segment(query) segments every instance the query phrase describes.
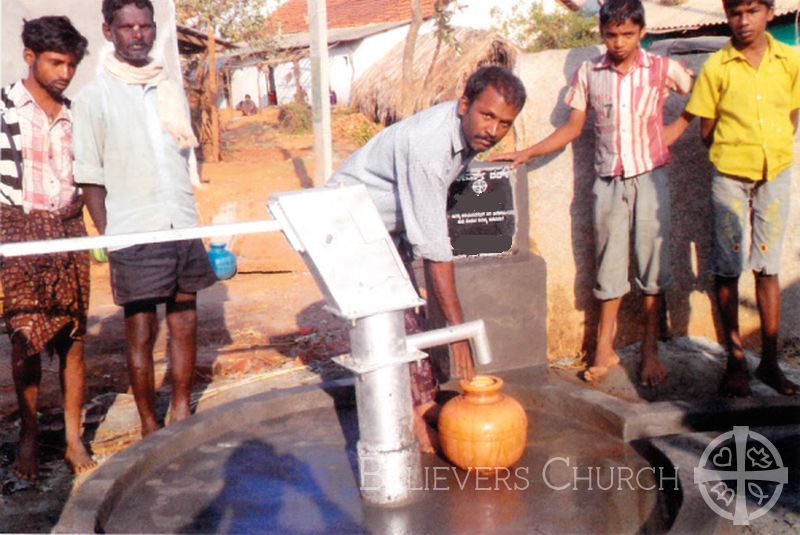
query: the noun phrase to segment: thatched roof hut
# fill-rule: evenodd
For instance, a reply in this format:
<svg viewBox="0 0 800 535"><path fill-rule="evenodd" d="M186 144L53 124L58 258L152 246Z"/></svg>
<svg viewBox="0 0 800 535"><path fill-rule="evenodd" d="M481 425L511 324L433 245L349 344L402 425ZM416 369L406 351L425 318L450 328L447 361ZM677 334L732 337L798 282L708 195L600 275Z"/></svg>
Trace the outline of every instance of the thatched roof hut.
<svg viewBox="0 0 800 535"><path fill-rule="evenodd" d="M467 78L479 67L486 65L501 65L511 69L520 50L494 32L464 28L456 28L454 38L459 45L460 51L443 42L432 66L437 45L436 35L432 33L419 36L416 43L414 62L414 92L416 97L414 112L441 102L455 99L460 96ZM368 70L352 86L351 105L373 120L388 125L400 119L401 99L402 61L404 42L401 42Z"/></svg>

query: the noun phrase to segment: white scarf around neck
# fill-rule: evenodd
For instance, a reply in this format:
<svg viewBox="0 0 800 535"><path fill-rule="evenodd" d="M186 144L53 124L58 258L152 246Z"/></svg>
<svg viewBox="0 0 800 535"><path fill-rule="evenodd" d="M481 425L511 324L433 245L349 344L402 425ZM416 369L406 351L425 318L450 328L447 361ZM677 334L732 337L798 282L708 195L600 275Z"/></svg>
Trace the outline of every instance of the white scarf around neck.
<svg viewBox="0 0 800 535"><path fill-rule="evenodd" d="M181 88L167 78L163 65L157 61L153 61L142 67L136 67L123 62L116 58L112 53L106 57L104 64L105 71L112 76L126 83L157 87L158 113L162 128L174 138L181 150L198 146L197 140L192 129Z"/></svg>

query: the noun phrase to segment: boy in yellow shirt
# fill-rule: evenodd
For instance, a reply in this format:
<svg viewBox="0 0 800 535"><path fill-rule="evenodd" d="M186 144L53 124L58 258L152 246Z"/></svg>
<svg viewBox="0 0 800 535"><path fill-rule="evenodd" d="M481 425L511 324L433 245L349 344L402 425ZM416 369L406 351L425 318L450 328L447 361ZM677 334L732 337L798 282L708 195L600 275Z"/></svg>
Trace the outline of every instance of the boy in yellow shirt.
<svg viewBox="0 0 800 535"><path fill-rule="evenodd" d="M795 395L799 387L787 379L777 364L777 347L780 318L780 287L778 278L781 250L789 212L793 140L800 103L800 54L790 47L776 41L766 31L767 24L774 18L773 0L724 0L723 4L732 34L732 40L704 64L686 108L687 113L701 118L701 134L715 169L712 184L714 223L712 270L715 276L715 292L723 327L728 357L727 368L720 386L720 393L731 396L745 396L750 393L749 372L743 354L738 318L738 282L745 265L744 244L748 241L746 231L750 233L749 267L755 274L757 303L761 322L762 359L755 373L758 378L782 394Z"/></svg>

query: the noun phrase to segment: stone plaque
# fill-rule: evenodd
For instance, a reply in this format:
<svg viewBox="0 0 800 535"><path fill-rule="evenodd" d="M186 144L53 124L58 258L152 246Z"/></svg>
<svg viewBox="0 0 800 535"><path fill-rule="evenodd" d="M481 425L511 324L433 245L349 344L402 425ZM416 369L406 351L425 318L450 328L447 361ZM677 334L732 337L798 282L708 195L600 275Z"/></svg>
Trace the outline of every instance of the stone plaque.
<svg viewBox="0 0 800 535"><path fill-rule="evenodd" d="M478 256L511 254L517 227L517 214L515 209L514 186L515 172L507 162L473 162L452 184L449 191L447 209L449 232L454 256Z"/></svg>

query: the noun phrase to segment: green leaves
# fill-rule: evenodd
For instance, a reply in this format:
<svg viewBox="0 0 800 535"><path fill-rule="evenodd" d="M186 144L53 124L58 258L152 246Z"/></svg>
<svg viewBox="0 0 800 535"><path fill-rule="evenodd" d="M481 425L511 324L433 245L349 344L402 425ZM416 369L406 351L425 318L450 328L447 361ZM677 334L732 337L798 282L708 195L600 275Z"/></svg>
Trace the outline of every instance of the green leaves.
<svg viewBox="0 0 800 535"><path fill-rule="evenodd" d="M587 15L580 11L571 11L560 9L550 14L545 13L542 6L536 3L514 5L509 13L504 13L494 8L492 14L498 22L496 30L517 45L530 52L552 49L578 48L598 44L600 40L597 17Z"/></svg>
<svg viewBox="0 0 800 535"><path fill-rule="evenodd" d="M264 23L266 11L261 2L254 2L250 0L175 0L178 22L205 32L210 25L218 37L236 42L242 41L249 42L259 39L265 31Z"/></svg>

